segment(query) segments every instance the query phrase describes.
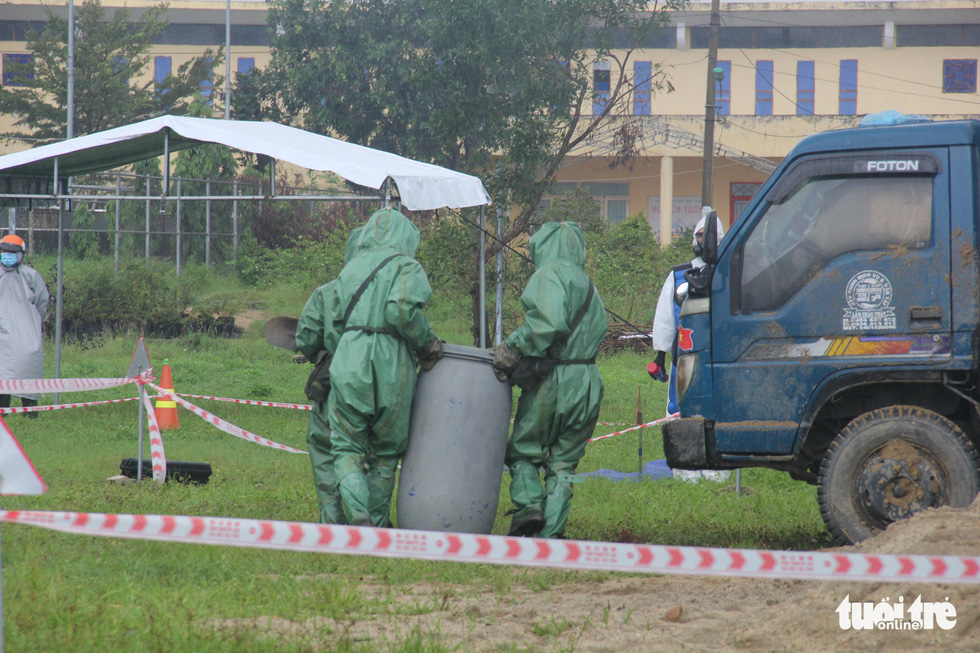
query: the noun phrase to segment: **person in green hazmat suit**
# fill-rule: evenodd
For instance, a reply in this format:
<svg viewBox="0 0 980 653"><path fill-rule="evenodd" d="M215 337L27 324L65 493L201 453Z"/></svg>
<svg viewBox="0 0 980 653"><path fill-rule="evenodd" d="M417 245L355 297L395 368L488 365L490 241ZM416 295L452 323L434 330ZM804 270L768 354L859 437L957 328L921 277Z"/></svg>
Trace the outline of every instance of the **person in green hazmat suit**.
<svg viewBox="0 0 980 653"><path fill-rule="evenodd" d="M574 222L551 222L543 225L529 240L529 252L536 269L520 298L525 310L525 322L494 350L494 370L500 380L509 380L523 388L505 458L511 477L510 495L514 511L509 536L564 537L574 486L578 479L574 473L598 420L604 385L594 359L607 330L604 304L584 271L585 245L582 231ZM539 468L543 469L543 488Z"/></svg>
<svg viewBox="0 0 980 653"><path fill-rule="evenodd" d="M331 436L330 444L343 512L348 524L390 526L390 506L397 465L407 446L410 413L417 376L416 363L429 370L443 355L442 343L422 311L431 296L431 288L421 265L413 259L419 244L419 229L397 210L387 208L374 213L363 228L357 242L358 252L344 267L336 281L331 296L334 329L341 334L330 367L331 390L326 404Z"/></svg>
<svg viewBox="0 0 980 653"><path fill-rule="evenodd" d="M330 430L327 414L327 401L314 399L307 429L307 441L319 506L319 523L347 524L342 508L334 466L334 458L330 446ZM337 280L332 280L316 289L309 298L299 318L295 335L296 349L304 355L309 362L317 362L324 353L332 355L335 351L341 335L334 327L334 317L330 310L332 306L332 294ZM358 241L363 227L356 227L348 236L344 262L348 263L358 251Z"/></svg>

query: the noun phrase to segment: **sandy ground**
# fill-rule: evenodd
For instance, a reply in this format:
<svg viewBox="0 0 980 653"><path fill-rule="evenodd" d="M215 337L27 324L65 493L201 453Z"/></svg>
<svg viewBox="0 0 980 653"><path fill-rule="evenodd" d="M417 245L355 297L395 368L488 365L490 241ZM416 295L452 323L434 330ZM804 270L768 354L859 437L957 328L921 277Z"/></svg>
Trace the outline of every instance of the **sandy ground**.
<svg viewBox="0 0 980 653"><path fill-rule="evenodd" d="M266 311L258 308L249 308L235 315L234 318L235 326L243 330L247 330L254 322L266 319L265 315Z"/></svg>
<svg viewBox="0 0 980 653"><path fill-rule="evenodd" d="M273 636L284 646L294 643L297 649L327 650L336 646L339 638L349 637L352 644L385 650L415 633L434 634L445 647L461 651L572 651L595 652L700 651L909 651L913 650L980 651L980 585L822 582L678 576L638 576L614 575L604 580L551 586L540 591L516 585L504 594L487 587L419 583L406 590L364 580L356 590L366 597L385 598L392 609L388 614L361 615L355 623L320 617L299 621L274 618L212 622L215 629L254 630L257 636ZM980 499L970 508L928 510L903 523L895 524L874 540L840 550L858 552L980 556ZM922 601L948 601L956 608L957 622L951 630L885 631L841 630L835 609L847 595L851 601L896 602L901 595L908 606L919 595Z"/></svg>

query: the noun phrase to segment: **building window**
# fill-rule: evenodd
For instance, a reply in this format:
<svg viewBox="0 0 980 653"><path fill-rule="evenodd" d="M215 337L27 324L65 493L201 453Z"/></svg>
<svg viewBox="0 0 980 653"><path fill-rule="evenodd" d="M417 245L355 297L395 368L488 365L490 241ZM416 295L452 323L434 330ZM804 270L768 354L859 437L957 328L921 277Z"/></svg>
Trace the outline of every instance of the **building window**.
<svg viewBox="0 0 980 653"><path fill-rule="evenodd" d="M130 80L128 76L129 66L129 61L124 57L115 56L117 57L113 57L113 70L114 74L122 76L120 78L123 84L128 88Z"/></svg>
<svg viewBox="0 0 980 653"><path fill-rule="evenodd" d="M542 224L545 222L545 216L550 209L552 204L552 199L546 198L542 198L538 203L535 208L530 219L530 222L532 226L532 231L536 230Z"/></svg>
<svg viewBox="0 0 980 653"><path fill-rule="evenodd" d="M591 195L597 206L603 219L611 224L617 224L625 220L629 214L629 202L630 184L614 182L556 182L550 189L547 196L541 200L535 211L535 215L541 215L553 205L553 201L574 193L578 188Z"/></svg>
<svg viewBox="0 0 980 653"><path fill-rule="evenodd" d="M975 93L977 89L977 60L943 60L943 93Z"/></svg>
<svg viewBox="0 0 980 653"><path fill-rule="evenodd" d="M716 81L716 96L715 100L716 110L716 115L730 115L731 85L731 61L718 61L715 66L723 70L723 77L720 81Z"/></svg>
<svg viewBox="0 0 980 653"><path fill-rule="evenodd" d="M254 57L239 57L237 61L237 73L248 74L255 66L255 61Z"/></svg>
<svg viewBox="0 0 980 653"><path fill-rule="evenodd" d="M209 69L205 78L199 84L200 92L200 96L205 100L207 105L211 106L212 102L213 86L213 70ZM207 60L209 64L212 60L209 56Z"/></svg>
<svg viewBox="0 0 980 653"><path fill-rule="evenodd" d="M636 115L651 115L651 77L652 69L651 62L647 61L638 61L634 63L634 92L633 113Z"/></svg>
<svg viewBox="0 0 980 653"><path fill-rule="evenodd" d="M730 199L731 203L731 219L732 223L737 221L753 196L758 192L762 185L761 183L751 182L733 182L731 185L731 195Z"/></svg>
<svg viewBox="0 0 980 653"><path fill-rule="evenodd" d="M603 216L609 224L618 224L622 222L626 219L628 211L628 199L622 198L601 198L601 209Z"/></svg>
<svg viewBox="0 0 980 653"><path fill-rule="evenodd" d="M164 81L171 73L172 69L172 59L168 56L156 56L154 59L154 75L155 89L157 93L162 93L167 91L161 88Z"/></svg>
<svg viewBox="0 0 980 653"><path fill-rule="evenodd" d="M881 47L881 24L877 25L837 25L820 27L815 25L789 26L731 27L722 25L718 31L719 48L726 49L839 48ZM707 49L709 42L709 25L690 27L692 49Z"/></svg>
<svg viewBox="0 0 980 653"><path fill-rule="evenodd" d="M773 112L773 61L758 61L756 65L756 86L755 115L762 116L771 116Z"/></svg>
<svg viewBox="0 0 980 653"><path fill-rule="evenodd" d="M593 115L599 115L604 111L609 101L611 86L611 73L609 61L601 61L594 64L593 101Z"/></svg>
<svg viewBox="0 0 980 653"><path fill-rule="evenodd" d="M940 47L944 46L967 47L980 45L980 24L966 22L962 24L928 25L896 25L897 41L902 47Z"/></svg>
<svg viewBox="0 0 980 653"><path fill-rule="evenodd" d="M839 115L856 115L857 111L857 79L858 67L857 60L841 60L840 64L839 83Z"/></svg>
<svg viewBox="0 0 980 653"><path fill-rule="evenodd" d="M2 61L3 65L2 80L4 86L24 86L29 81L34 80L35 76L34 69L34 54L12 54L4 53Z"/></svg>
<svg viewBox="0 0 980 653"><path fill-rule="evenodd" d="M814 98L815 92L814 61L797 61L797 91L796 95L797 115L814 115Z"/></svg>

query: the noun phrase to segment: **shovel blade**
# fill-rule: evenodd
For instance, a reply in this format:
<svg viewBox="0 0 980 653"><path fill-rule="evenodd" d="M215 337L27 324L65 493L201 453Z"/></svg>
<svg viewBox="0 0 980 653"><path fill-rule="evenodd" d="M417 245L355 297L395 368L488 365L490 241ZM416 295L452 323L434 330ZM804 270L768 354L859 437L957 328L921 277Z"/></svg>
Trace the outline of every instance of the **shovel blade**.
<svg viewBox="0 0 980 653"><path fill-rule="evenodd" d="M296 351L295 335L298 322L297 318L282 316L277 316L266 322L263 330L264 336L268 342L274 346L286 349L292 351Z"/></svg>

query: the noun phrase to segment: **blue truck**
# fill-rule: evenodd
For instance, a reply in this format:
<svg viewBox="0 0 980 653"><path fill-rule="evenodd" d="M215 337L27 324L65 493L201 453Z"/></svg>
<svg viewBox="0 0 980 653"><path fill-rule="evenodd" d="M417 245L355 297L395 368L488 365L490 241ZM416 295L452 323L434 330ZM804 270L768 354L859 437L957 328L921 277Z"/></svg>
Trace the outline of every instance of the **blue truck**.
<svg viewBox="0 0 980 653"><path fill-rule="evenodd" d="M664 449L669 466L684 469L772 468L786 471L795 479L817 485L820 510L830 533L842 545L872 537L894 522L929 507L970 505L980 490L980 290L980 120L912 121L897 119L892 124L830 131L803 138L766 182L720 244L715 245L715 220L707 220L703 272L692 271L678 289L681 307L676 360L680 418L663 426Z"/></svg>

